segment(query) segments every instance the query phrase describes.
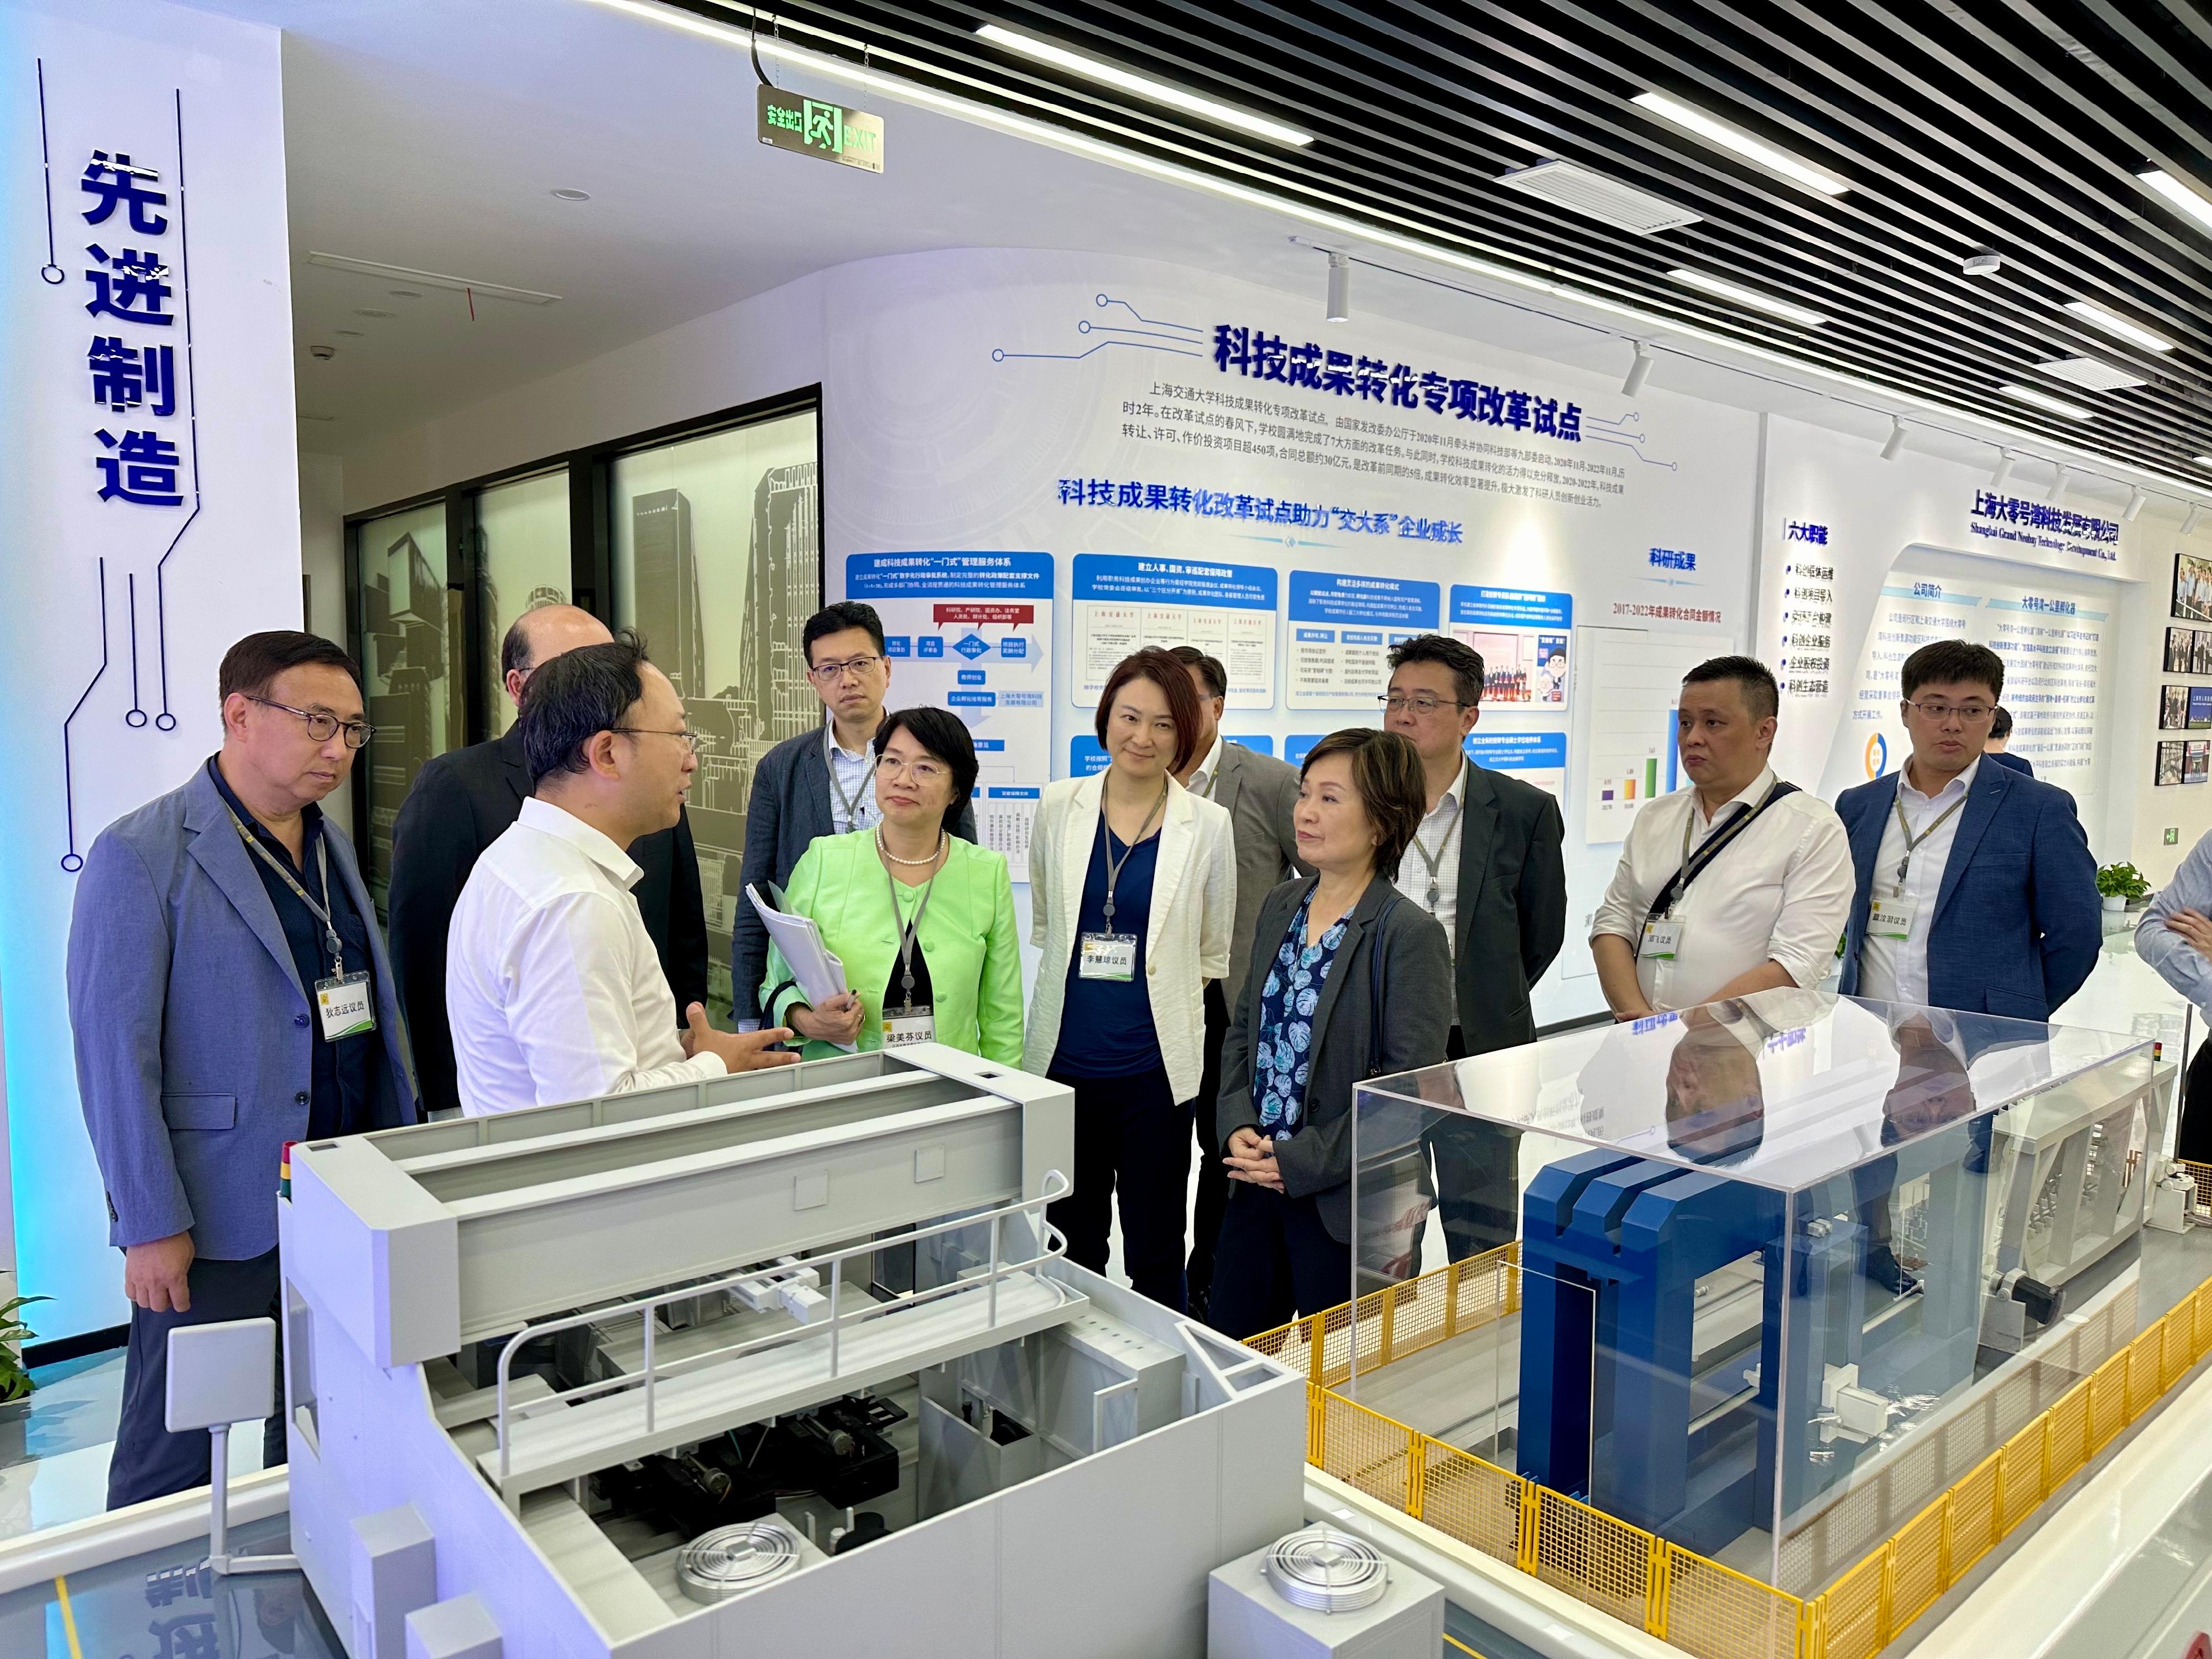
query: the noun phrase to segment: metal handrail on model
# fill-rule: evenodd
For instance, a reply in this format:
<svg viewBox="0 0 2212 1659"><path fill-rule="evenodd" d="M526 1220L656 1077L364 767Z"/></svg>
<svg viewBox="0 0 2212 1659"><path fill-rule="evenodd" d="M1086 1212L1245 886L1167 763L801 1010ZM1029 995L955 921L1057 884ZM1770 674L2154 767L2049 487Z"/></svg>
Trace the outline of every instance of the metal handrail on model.
<svg viewBox="0 0 2212 1659"><path fill-rule="evenodd" d="M826 1335L830 1352L830 1379L839 1376L840 1336L844 1327L959 1292L983 1288L988 1299L986 1329L997 1327L998 1285L1004 1278L1066 1255L1066 1239L1044 1216L1044 1208L1073 1191L1070 1179L1056 1169L1046 1171L1038 1196L898 1234L896 1238L872 1240L781 1267L750 1267L709 1282L688 1285L613 1305L526 1325L502 1346L496 1374L496 1424L501 1480L510 1475L508 1390L513 1358L525 1343L539 1337L637 1314L643 1319L642 1369L537 1397L517 1409L517 1419L593 1395L639 1386L643 1389L646 1431L653 1431L657 1378L742 1354ZM818 1270L826 1265L830 1271L829 1318L696 1353L660 1367L655 1358L655 1314L665 1305L718 1293L792 1272L793 1267ZM904 1245L988 1223L990 1262L986 1272L844 1312L839 1307L845 1261L878 1253L889 1244ZM999 1260L1004 1221L1033 1211L1044 1241L1038 1253L1016 1262Z"/></svg>

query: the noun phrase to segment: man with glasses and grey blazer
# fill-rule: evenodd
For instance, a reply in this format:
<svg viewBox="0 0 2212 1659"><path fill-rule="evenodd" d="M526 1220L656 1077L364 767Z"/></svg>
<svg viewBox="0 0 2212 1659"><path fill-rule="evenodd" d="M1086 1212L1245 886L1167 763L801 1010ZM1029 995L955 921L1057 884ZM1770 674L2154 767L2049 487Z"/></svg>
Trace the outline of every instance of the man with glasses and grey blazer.
<svg viewBox="0 0 2212 1659"><path fill-rule="evenodd" d="M91 846L77 881L68 945L67 986L81 1103L105 1189L111 1243L124 1253L123 1289L132 1304L119 1426L109 1465L108 1505L117 1508L205 1485L210 1476L208 1433L168 1433L164 1422L168 1333L176 1327L278 1316L277 1200L282 1152L287 1142L396 1127L416 1118L390 966L350 843L319 805L346 776L368 733L357 666L337 645L307 633L270 630L239 640L219 665L222 746L182 785L111 824ZM264 1424L264 1464L287 1457L282 1407Z"/></svg>
<svg viewBox="0 0 2212 1659"><path fill-rule="evenodd" d="M814 839L880 823L874 795L875 735L882 721L891 673L881 621L872 605L841 600L814 614L801 630L808 676L826 712L823 726L784 740L763 756L755 770L747 810L741 880L769 898L770 885L780 891ZM766 928L750 902L741 896L735 905L732 945L732 1012L740 1030L756 1030L761 1019L757 999L765 974L769 943ZM971 842L978 838L972 806L963 806L951 832Z"/></svg>

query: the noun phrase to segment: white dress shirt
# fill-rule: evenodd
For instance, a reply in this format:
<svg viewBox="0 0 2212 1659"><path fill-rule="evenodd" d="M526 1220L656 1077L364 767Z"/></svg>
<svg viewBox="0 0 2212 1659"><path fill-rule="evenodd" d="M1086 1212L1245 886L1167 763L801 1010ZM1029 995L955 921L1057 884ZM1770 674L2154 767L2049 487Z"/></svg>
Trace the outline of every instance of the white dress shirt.
<svg viewBox="0 0 2212 1659"><path fill-rule="evenodd" d="M1191 793L1203 799L1212 799L1218 778L1225 740L1218 731L1203 763L1194 772L1187 787Z"/></svg>
<svg viewBox="0 0 2212 1659"><path fill-rule="evenodd" d="M450 926L446 994L461 1103L467 1115L479 1115L720 1076L727 1069L714 1054L686 1058L678 1032L674 999L631 890L643 872L611 839L556 805L532 798L523 802L520 817L478 859L454 908Z"/></svg>
<svg viewBox="0 0 2212 1659"><path fill-rule="evenodd" d="M1640 954L1638 979L1644 997L1657 1011L1680 1009L1706 1002L1723 986L1772 959L1801 987L1816 987L1833 966L1835 950L1849 917L1856 885L1846 833L1832 806L1802 789L1775 803L1729 846L1674 904L1673 916L1685 924L1680 951L1671 961ZM1642 808L1631 826L1614 877L1592 921L1592 936L1615 934L1638 946L1653 902L1684 861L1686 827L1691 852L1741 810L1754 811L1776 781L1770 767L1710 819L1703 813L1694 787L1662 797Z"/></svg>
<svg viewBox="0 0 2212 1659"><path fill-rule="evenodd" d="M871 745L865 744L857 755L846 750L838 742L834 721L825 721L824 753L831 775L830 808L835 834L872 826L881 821L875 798L875 756Z"/></svg>
<svg viewBox="0 0 2212 1659"><path fill-rule="evenodd" d="M1896 802L1887 814L1874 865L1871 895L1875 898L1901 897L1914 907L1905 939L1877 936L1872 920L1862 942L1857 994L1870 1000L1925 1006L1929 999L1927 951L1932 918L1951 848L1964 814L1964 803L1980 763L1978 757L1931 798L1910 783L1910 766L1899 778ZM1913 837L1926 836L1907 854L1905 830L1899 824L1899 805ZM1897 878L1899 864L1905 864L1906 874L1901 888Z"/></svg>
<svg viewBox="0 0 2212 1659"><path fill-rule="evenodd" d="M1421 821L1414 841L1402 855L1394 884L1405 897L1433 916L1444 929L1449 949L1456 956L1456 893L1461 860L1461 841L1467 770L1463 763L1453 783ZM1433 876L1425 850L1437 860ZM1435 902L1429 902L1431 887L1436 890Z"/></svg>

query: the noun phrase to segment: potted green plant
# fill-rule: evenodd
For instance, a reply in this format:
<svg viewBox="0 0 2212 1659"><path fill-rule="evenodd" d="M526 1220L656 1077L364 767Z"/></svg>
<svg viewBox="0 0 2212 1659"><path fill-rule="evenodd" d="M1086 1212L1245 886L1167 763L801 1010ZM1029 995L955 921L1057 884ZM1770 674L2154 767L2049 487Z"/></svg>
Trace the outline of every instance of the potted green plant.
<svg viewBox="0 0 2212 1659"><path fill-rule="evenodd" d="M2144 897L2150 890L2148 880L2132 862L2118 862L2100 867L2096 876L2097 886L2106 913L2118 913L2125 909L2130 902Z"/></svg>

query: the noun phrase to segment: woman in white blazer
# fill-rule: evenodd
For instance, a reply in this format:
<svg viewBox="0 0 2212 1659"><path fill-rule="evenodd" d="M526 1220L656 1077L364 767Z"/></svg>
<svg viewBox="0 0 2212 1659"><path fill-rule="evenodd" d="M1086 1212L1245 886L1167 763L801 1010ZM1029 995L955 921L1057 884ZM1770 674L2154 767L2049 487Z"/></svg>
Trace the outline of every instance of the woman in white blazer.
<svg viewBox="0 0 2212 1659"><path fill-rule="evenodd" d="M1164 650L1146 649L1125 659L1110 675L1097 708L1097 734L1109 759L1104 773L1049 784L1036 811L1030 848L1033 942L1042 951L1027 1032L1024 1068L1067 1083L1075 1090L1076 1134L1073 1193L1049 1211L1074 1262L1103 1273L1108 1257L1111 1200L1118 1190L1125 1264L1135 1290L1178 1311L1185 1307L1185 1241L1191 1114L1203 1073L1204 983L1226 975L1237 892L1231 817L1224 808L1185 790L1173 778L1194 758L1201 721L1188 671Z"/></svg>

